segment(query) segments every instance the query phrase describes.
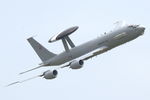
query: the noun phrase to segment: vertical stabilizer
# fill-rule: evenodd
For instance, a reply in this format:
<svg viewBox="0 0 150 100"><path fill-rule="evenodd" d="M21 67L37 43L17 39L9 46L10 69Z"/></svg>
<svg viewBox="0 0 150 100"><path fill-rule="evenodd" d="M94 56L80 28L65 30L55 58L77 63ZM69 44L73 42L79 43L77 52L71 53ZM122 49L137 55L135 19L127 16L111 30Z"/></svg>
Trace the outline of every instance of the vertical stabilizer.
<svg viewBox="0 0 150 100"><path fill-rule="evenodd" d="M32 36L31 38L29 38L27 39L30 44L33 48L37 54L43 62L57 55L49 51L39 43L34 39L33 38Z"/></svg>

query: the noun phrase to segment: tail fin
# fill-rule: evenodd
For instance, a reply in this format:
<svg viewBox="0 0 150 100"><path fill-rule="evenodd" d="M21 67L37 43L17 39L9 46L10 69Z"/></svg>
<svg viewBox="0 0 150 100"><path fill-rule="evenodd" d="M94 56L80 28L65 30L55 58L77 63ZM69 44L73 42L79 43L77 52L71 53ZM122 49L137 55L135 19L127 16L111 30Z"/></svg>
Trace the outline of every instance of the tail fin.
<svg viewBox="0 0 150 100"><path fill-rule="evenodd" d="M39 43L34 39L33 38L32 36L31 38L29 38L27 39L30 44L33 48L37 54L43 62L57 55L49 51Z"/></svg>

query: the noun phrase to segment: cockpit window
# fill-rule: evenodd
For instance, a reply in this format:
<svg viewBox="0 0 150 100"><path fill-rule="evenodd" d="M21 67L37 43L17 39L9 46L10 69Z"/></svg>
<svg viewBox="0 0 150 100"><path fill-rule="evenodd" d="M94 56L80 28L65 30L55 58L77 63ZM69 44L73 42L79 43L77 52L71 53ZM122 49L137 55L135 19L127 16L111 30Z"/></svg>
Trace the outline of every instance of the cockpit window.
<svg viewBox="0 0 150 100"><path fill-rule="evenodd" d="M127 27L132 28L136 28L140 25L130 25Z"/></svg>

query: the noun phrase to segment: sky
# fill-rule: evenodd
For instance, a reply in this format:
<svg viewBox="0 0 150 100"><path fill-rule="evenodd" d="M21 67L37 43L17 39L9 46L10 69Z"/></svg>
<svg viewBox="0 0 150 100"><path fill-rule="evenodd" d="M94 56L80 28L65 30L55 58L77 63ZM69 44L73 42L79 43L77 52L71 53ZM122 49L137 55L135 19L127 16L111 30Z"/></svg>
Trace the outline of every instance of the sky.
<svg viewBox="0 0 150 100"><path fill-rule="evenodd" d="M149 0L79 0L0 0L0 36L1 34L0 44L1 48L0 53L1 64L0 62L0 100L39 100L43 99L58 100L94 100L150 100L150 60L149 62L150 54L150 39L149 20L150 16L149 9L150 11ZM25 79L40 74L44 71L56 68L42 68L24 75L18 75L18 73L37 66L41 61L26 40L28 38L32 36L38 41L52 52L57 53L64 51L61 41L49 44L48 41L50 37L59 32L63 31L63 30L72 26L79 26L79 29L75 33L71 35L71 38L76 45L78 45L102 35L103 33L111 30L114 22L124 20L130 24L140 24L146 27L145 34L134 40L111 50L94 58L85 62L84 67L78 70L72 70L67 68L59 70L58 77L53 80L46 80L42 78L38 78L24 83L15 85L8 87L3 87L12 82Z"/></svg>

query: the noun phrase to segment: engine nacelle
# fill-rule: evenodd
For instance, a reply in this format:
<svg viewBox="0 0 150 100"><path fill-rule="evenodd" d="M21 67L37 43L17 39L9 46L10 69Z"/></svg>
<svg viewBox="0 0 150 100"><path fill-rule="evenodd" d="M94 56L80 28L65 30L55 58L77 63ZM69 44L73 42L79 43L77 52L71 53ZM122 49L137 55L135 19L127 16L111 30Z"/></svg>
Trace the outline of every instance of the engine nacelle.
<svg viewBox="0 0 150 100"><path fill-rule="evenodd" d="M82 67L84 63L82 60L76 60L72 62L71 61L70 68L73 69L78 69L82 68Z"/></svg>
<svg viewBox="0 0 150 100"><path fill-rule="evenodd" d="M56 78L58 73L57 70L49 70L43 73L43 77L46 79L52 79Z"/></svg>

